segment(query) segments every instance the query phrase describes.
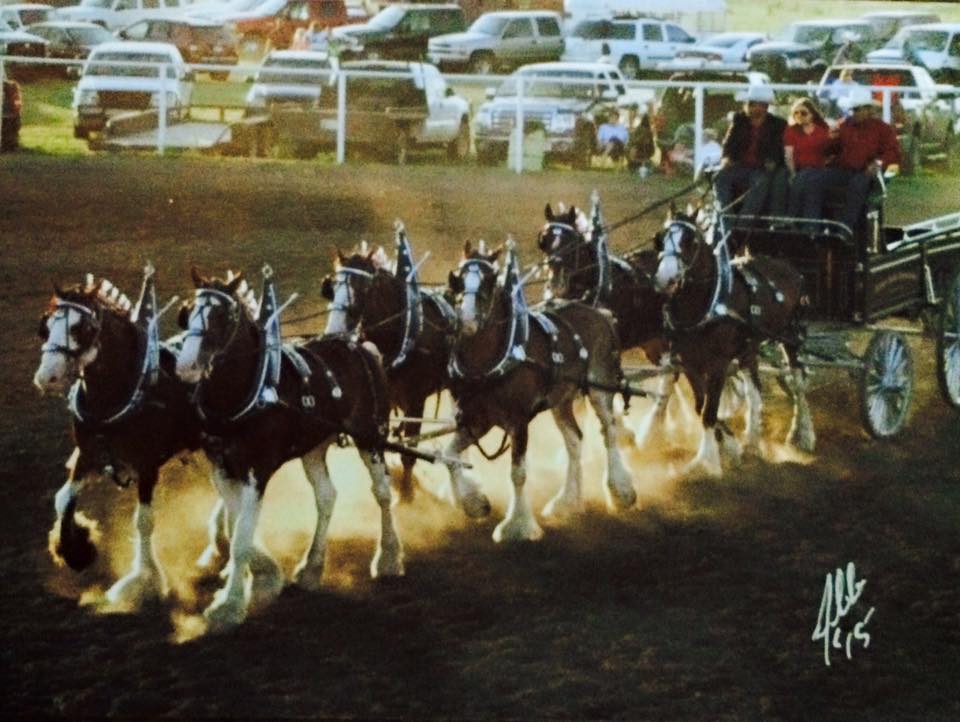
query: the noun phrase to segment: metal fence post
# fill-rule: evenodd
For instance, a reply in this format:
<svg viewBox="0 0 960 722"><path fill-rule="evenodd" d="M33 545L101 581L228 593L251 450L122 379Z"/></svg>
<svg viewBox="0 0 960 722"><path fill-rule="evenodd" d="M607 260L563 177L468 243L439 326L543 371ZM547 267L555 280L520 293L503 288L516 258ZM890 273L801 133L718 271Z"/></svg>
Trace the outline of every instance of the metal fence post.
<svg viewBox="0 0 960 722"><path fill-rule="evenodd" d="M524 129L524 114L523 110L524 90L524 79L522 75L518 75L516 112L514 132L515 136L513 162L515 172L519 174L523 172L523 151Z"/></svg>
<svg viewBox="0 0 960 722"><path fill-rule="evenodd" d="M166 81L167 73L167 66L164 62L159 68L160 75L159 84L158 121L158 129L157 146L158 154L162 156L165 150L165 146L167 125L167 85Z"/></svg>
<svg viewBox="0 0 960 722"><path fill-rule="evenodd" d="M0 93L2 93L5 79L5 63L4 58L0 55ZM2 147L3 137L2 122L0 122L0 147ZM0 96L0 110L2 110L2 105L5 100L5 93ZM2 115L1 111L0 115Z"/></svg>
<svg viewBox="0 0 960 722"><path fill-rule="evenodd" d="M341 165L345 163L346 120L346 72L340 67L338 71L337 98L337 127L336 150L336 160L337 164Z"/></svg>
<svg viewBox="0 0 960 722"><path fill-rule="evenodd" d="M693 169L695 176L702 162L703 152L703 143L704 101L704 86L701 84L697 84L694 89L695 112L694 121L694 146Z"/></svg>
<svg viewBox="0 0 960 722"><path fill-rule="evenodd" d="M892 112L891 93L890 89L884 88L882 91L882 117L885 123L891 123Z"/></svg>

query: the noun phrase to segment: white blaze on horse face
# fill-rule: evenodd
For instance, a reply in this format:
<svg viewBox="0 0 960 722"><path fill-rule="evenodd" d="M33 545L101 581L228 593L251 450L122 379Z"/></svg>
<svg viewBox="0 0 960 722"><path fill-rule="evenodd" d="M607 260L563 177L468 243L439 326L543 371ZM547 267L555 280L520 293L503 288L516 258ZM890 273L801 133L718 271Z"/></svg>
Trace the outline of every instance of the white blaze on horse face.
<svg viewBox="0 0 960 722"><path fill-rule="evenodd" d="M664 248L657 269L655 277L655 289L661 292L669 288L680 280L681 271L680 258L682 231L678 226L670 226L664 236Z"/></svg>
<svg viewBox="0 0 960 722"><path fill-rule="evenodd" d="M97 349L95 345L77 357L75 373L71 374L71 360L67 352L73 353L81 351L72 331L83 322L82 313L68 307L60 307L48 317L46 323L48 335L42 349L40 362L34 376L34 385L44 393L62 393L77 372L96 358Z"/></svg>
<svg viewBox="0 0 960 722"><path fill-rule="evenodd" d="M351 296L348 278L345 273L339 272L335 275L334 297L329 307L330 311L325 334L344 334L349 332L348 314L351 304Z"/></svg>
<svg viewBox="0 0 960 722"><path fill-rule="evenodd" d="M200 381L205 369L200 363L201 347L206 326L205 318L209 313L210 307L217 304L217 300L198 297L190 314L187 329L187 333L177 357L176 373L180 379L187 383L196 383Z"/></svg>
<svg viewBox="0 0 960 722"><path fill-rule="evenodd" d="M481 273L478 267L468 266L465 270L463 278L463 298L459 310L460 324L465 336L473 336L478 330L477 305L477 298L481 283Z"/></svg>

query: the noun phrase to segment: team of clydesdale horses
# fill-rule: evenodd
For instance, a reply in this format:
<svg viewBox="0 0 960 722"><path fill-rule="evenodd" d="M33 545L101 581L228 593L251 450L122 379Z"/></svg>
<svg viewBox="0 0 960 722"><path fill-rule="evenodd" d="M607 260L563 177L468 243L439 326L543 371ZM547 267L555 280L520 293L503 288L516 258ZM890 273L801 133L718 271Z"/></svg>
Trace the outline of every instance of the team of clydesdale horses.
<svg viewBox="0 0 960 722"><path fill-rule="evenodd" d="M466 242L461 262L442 289L424 290L404 227L396 225L396 260L364 245L348 256L338 251L333 274L322 280L321 293L330 303L323 335L284 340L273 272L265 266L260 300L238 273L216 279L192 270L193 294L179 309L180 335L161 341L153 268L147 267L139 301L134 305L104 278L55 292L41 322L41 359L33 381L42 392L67 395L75 449L67 463L67 480L57 494L50 552L76 570L88 567L95 559L96 530L76 508L81 488L104 475L122 486L137 485L133 567L105 593L109 604L131 608L167 593L166 581L153 547L153 493L162 466L173 458L201 450L211 462L212 482L220 495L209 520L209 544L197 562L226 580L204 613L211 630L240 624L254 596L270 599L286 582L276 561L253 539L266 486L280 465L298 457L312 486L318 519L312 539L293 575L296 583L314 590L322 583L329 523L337 493L325 462L330 445L351 439L370 475L372 492L381 510L381 532L370 568L373 576L392 577L404 574L403 549L395 523L385 452L399 452L403 470L397 485L401 501L415 496L413 466L418 457L447 465L453 498L469 517L489 516L492 507L460 455L474 444L488 459L510 449L512 492L505 516L493 532L495 541L536 540L543 533L525 495L528 426L542 410L552 412L569 457L565 482L541 513L543 517L563 517L582 511L581 430L573 402L585 397L600 422L607 457L606 492L613 509L631 508L638 498L620 446L636 443L613 402L616 394L644 393L627 383L620 361L621 349L641 346L655 363L670 358L664 376L686 375L704 425L703 442L691 469L717 475L727 427L718 421L719 396L732 366L746 370L751 382L747 446L755 446L759 432L758 348L762 341L780 342L785 350L784 384L795 400L796 416L790 442L810 450L814 442L796 353L801 340L799 275L771 259L732 259L691 217L670 217L656 240L656 250L619 257L610 254L596 198L591 223L575 208L555 214L549 206L537 241L549 273L547 301L531 306L524 293L524 274L513 241L493 250ZM455 427L421 434L427 399L445 389L454 401ZM418 439L449 432L451 440L441 455L416 449ZM479 441L495 425L505 432L499 449L491 453ZM391 409L403 414L391 432Z"/></svg>

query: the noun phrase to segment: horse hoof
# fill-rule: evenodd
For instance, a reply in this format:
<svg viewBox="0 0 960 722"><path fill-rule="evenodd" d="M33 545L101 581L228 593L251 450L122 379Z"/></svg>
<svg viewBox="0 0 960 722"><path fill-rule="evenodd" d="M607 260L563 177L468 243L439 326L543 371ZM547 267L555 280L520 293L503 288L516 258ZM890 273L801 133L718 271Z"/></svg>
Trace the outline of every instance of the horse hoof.
<svg viewBox="0 0 960 722"><path fill-rule="evenodd" d="M145 602L162 599L166 596L163 584L153 574L131 574L122 578L112 585L105 595L108 604L112 607L128 609L136 609L142 606Z"/></svg>
<svg viewBox="0 0 960 722"><path fill-rule="evenodd" d="M322 587L323 565L309 567L305 565L296 568L293 577L293 582L299 587L308 591L317 591Z"/></svg>
<svg viewBox="0 0 960 722"><path fill-rule="evenodd" d="M568 519L580 515L585 511L585 507L581 499L571 496L561 494L556 496L547 503L542 511L542 516L549 519L560 520Z"/></svg>
<svg viewBox="0 0 960 722"><path fill-rule="evenodd" d="M467 516L474 519L484 518L490 515L492 509L489 501L487 497L481 493L477 492L466 496L462 499L462 507Z"/></svg>
<svg viewBox="0 0 960 722"><path fill-rule="evenodd" d="M788 436L787 443L793 447L805 453L813 453L815 449L816 438L813 433L804 433L796 431L792 431Z"/></svg>
<svg viewBox="0 0 960 722"><path fill-rule="evenodd" d="M513 522L505 520L495 528L493 535L493 540L497 543L510 543L526 541L539 541L543 536L543 529L532 520L528 523L522 522Z"/></svg>
<svg viewBox="0 0 960 722"><path fill-rule="evenodd" d="M722 477L722 468L718 465L708 463L702 460L694 460L687 464L680 473L680 478L712 478L717 479Z"/></svg>
<svg viewBox="0 0 960 722"><path fill-rule="evenodd" d="M609 495L614 508L618 511L626 510L634 507L637 501L637 492L631 487L625 491L617 489L613 487L609 487Z"/></svg>
<svg viewBox="0 0 960 722"><path fill-rule="evenodd" d="M375 555L371 563L370 570L371 578L398 578L405 576L405 571L402 554L391 556L385 555L378 551Z"/></svg>
<svg viewBox="0 0 960 722"><path fill-rule="evenodd" d="M240 625L245 619L247 610L242 602L236 602L221 598L219 592L214 601L204 612L204 618L206 619L209 631L214 632L226 631Z"/></svg>

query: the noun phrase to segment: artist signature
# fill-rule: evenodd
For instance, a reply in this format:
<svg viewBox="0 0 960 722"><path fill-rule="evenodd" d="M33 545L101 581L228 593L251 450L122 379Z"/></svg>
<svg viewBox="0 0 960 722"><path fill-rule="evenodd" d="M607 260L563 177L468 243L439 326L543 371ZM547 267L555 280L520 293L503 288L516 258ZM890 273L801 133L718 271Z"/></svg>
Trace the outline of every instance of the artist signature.
<svg viewBox="0 0 960 722"><path fill-rule="evenodd" d="M864 649L868 648L871 638L866 628L875 610L874 606L870 608L862 620L853 625L853 629L845 631L841 626L841 621L857 603L861 597L866 580L857 580L854 562L849 562L845 569L837 568L835 572L827 573L817 621L812 640L823 642L824 661L827 666L831 666L830 655L831 649L844 649L847 659L852 659L851 649L853 642L861 642Z"/></svg>

